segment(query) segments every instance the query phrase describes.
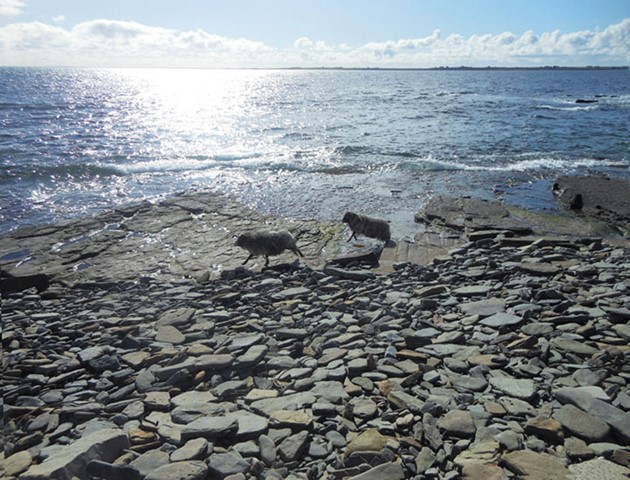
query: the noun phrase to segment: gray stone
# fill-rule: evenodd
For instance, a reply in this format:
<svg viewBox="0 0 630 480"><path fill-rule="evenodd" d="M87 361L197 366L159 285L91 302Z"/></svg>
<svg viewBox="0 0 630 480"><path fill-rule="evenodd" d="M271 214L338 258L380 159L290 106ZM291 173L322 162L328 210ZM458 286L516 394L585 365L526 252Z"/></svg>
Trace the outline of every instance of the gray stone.
<svg viewBox="0 0 630 480"><path fill-rule="evenodd" d="M473 418L470 412L465 410L452 410L439 419L437 424L440 429L447 435L466 438L473 437L476 431L476 427L474 423Z"/></svg>
<svg viewBox="0 0 630 480"><path fill-rule="evenodd" d="M600 418L582 410L571 404L566 404L553 415L563 427L572 433L590 442L596 442L601 441L606 438L610 431L608 424Z"/></svg>
<svg viewBox="0 0 630 480"><path fill-rule="evenodd" d="M532 380L526 379L517 379L509 377L491 377L489 380L492 386L509 396L528 401L532 399L536 394L536 385Z"/></svg>
<svg viewBox="0 0 630 480"><path fill-rule="evenodd" d="M436 459L435 455L431 449L427 447L423 447L419 454L416 457L415 461L416 469L417 473L421 474L434 465Z"/></svg>
<svg viewBox="0 0 630 480"><path fill-rule="evenodd" d="M367 471L349 478L349 480L381 480L385 479L392 480L403 480L405 477L405 473L401 464L397 462L388 462L374 467Z"/></svg>
<svg viewBox="0 0 630 480"><path fill-rule="evenodd" d="M257 365L264 359L266 354L268 350L267 346L263 345L254 345L247 350L244 354L239 357L238 361L239 367L245 368Z"/></svg>
<svg viewBox="0 0 630 480"><path fill-rule="evenodd" d="M162 466L169 464L169 455L167 452L160 450L149 450L133 460L129 465L139 471L142 478L144 478L156 469Z"/></svg>
<svg viewBox="0 0 630 480"><path fill-rule="evenodd" d="M225 414L225 419L232 419L236 421L238 425L238 429L236 433L236 437L238 440L251 439L257 438L268 430L269 425L269 421L267 418L245 411L238 411Z"/></svg>
<svg viewBox="0 0 630 480"><path fill-rule="evenodd" d="M279 410L297 410L309 407L316 402L317 397L310 392L302 392L279 396L281 397L263 399L252 402L251 406L252 410L259 412L267 416L270 416L272 412Z"/></svg>
<svg viewBox="0 0 630 480"><path fill-rule="evenodd" d="M175 327L170 325L166 325L157 329L155 340L159 342L169 343L174 344L182 344L185 340L185 336Z"/></svg>
<svg viewBox="0 0 630 480"><path fill-rule="evenodd" d="M523 320L523 318L518 316L507 313L497 313L481 320L479 323L486 326L494 328L508 327L512 327L520 324Z"/></svg>
<svg viewBox="0 0 630 480"><path fill-rule="evenodd" d="M551 345L555 348L564 352L569 352L577 355L588 356L597 354L601 351L596 348L586 344L582 341L578 341L569 339L559 338L555 338L551 340Z"/></svg>
<svg viewBox="0 0 630 480"><path fill-rule="evenodd" d="M210 445L206 439L202 438L197 438L188 441L182 446L170 454L170 462L178 462L192 460L200 460L205 458Z"/></svg>
<svg viewBox="0 0 630 480"><path fill-rule="evenodd" d="M180 407L186 405L197 404L201 404L213 402L218 399L211 393L207 391L188 391L175 396L170 401L172 408Z"/></svg>
<svg viewBox="0 0 630 480"><path fill-rule="evenodd" d="M212 440L233 434L238 430L238 422L235 418L221 417L202 417L186 425L181 431L181 439L185 442L191 439L198 438L204 438L208 440Z"/></svg>
<svg viewBox="0 0 630 480"><path fill-rule="evenodd" d="M468 286L458 288L453 290L453 294L457 296L463 297L486 296L492 289L492 287L488 285L474 285Z"/></svg>
<svg viewBox="0 0 630 480"><path fill-rule="evenodd" d="M267 466L271 466L275 462L276 458L276 447L275 443L269 436L265 435L261 435L258 440L260 449L261 458Z"/></svg>
<svg viewBox="0 0 630 480"><path fill-rule="evenodd" d="M177 461L157 468L148 474L145 478L145 480L206 480L208 473L208 468L203 461Z"/></svg>
<svg viewBox="0 0 630 480"><path fill-rule="evenodd" d="M626 480L630 475L630 469L602 458L597 458L580 463L574 464L569 466L570 476L571 480Z"/></svg>
<svg viewBox="0 0 630 480"><path fill-rule="evenodd" d="M484 391L488 387L488 383L485 379L471 376L463 375L449 375L451 382L456 389L460 390L469 391L480 392Z"/></svg>
<svg viewBox="0 0 630 480"><path fill-rule="evenodd" d="M285 462L292 462L300 459L306 448L309 434L307 431L301 431L293 435L292 435L282 441L278 447L278 453L281 459Z"/></svg>
<svg viewBox="0 0 630 480"><path fill-rule="evenodd" d="M348 394L345 390L342 383L337 381L322 381L316 383L314 387L309 392L319 399L323 399L335 404L341 403L341 401L349 398Z"/></svg>
<svg viewBox="0 0 630 480"><path fill-rule="evenodd" d="M50 457L40 464L33 465L19 477L25 480L42 480L53 479L69 480L73 477L87 478L86 468L90 460L95 459L106 461L112 461L120 455L124 449L129 448L129 441L127 436L122 430L114 429L104 429L85 436L60 450L59 453Z"/></svg>
<svg viewBox="0 0 630 480"><path fill-rule="evenodd" d="M208 460L208 468L211 478L217 478L222 480L230 475L239 474L239 473L244 474L248 472L250 468L249 462L242 457L238 452L229 452L227 453L215 453L210 456Z"/></svg>
<svg viewBox="0 0 630 480"><path fill-rule="evenodd" d="M185 404L179 407L175 408L170 412L173 422L181 424L188 424L204 416L219 416L225 414L225 408L219 404L215 403L202 403L198 404Z"/></svg>
<svg viewBox="0 0 630 480"><path fill-rule="evenodd" d="M564 404L570 403L578 407L582 410L600 418L607 423L620 438L625 442L630 442L630 417L626 413L606 402L591 395L582 389L576 388L562 388L554 391L555 398Z"/></svg>
<svg viewBox="0 0 630 480"><path fill-rule="evenodd" d="M511 471L519 476L527 478L538 478L548 480L565 480L570 472L559 459L551 455L544 453L538 453L528 450L521 450L508 453L502 456L502 464Z"/></svg>
<svg viewBox="0 0 630 480"><path fill-rule="evenodd" d="M4 474L8 477L17 477L21 473L27 470L31 465L33 461L33 458L30 452L26 450L22 450L11 455L4 459Z"/></svg>
<svg viewBox="0 0 630 480"><path fill-rule="evenodd" d="M477 315L481 318L488 317L505 311L505 302L503 299L495 298L488 299L460 304L461 310L467 315Z"/></svg>

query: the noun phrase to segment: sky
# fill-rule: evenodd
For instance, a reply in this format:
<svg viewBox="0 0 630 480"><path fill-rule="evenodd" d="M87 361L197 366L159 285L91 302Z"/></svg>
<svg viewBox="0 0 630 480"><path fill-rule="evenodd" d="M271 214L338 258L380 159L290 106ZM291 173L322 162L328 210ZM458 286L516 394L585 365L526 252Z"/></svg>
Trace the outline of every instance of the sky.
<svg viewBox="0 0 630 480"><path fill-rule="evenodd" d="M413 68L472 66L530 67L535 66L626 66L630 64L630 0L180 0L0 0L0 66L164 67L258 68L295 67L334 67Z"/></svg>

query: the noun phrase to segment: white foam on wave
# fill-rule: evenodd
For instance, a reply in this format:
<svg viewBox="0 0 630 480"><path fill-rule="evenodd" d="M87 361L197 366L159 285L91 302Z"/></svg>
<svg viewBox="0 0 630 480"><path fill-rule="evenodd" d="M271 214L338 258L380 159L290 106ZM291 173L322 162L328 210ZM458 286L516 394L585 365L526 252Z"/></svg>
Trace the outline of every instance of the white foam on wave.
<svg viewBox="0 0 630 480"><path fill-rule="evenodd" d="M511 162L501 157L479 157L471 159L453 160L438 160L432 157L428 157L417 162L401 162L400 167L415 170L443 171L512 172L521 172L551 170L568 170L586 168L621 168L630 169L629 161L615 161L589 158L573 159L544 156L533 157L527 154L527 157Z"/></svg>
<svg viewBox="0 0 630 480"><path fill-rule="evenodd" d="M234 166L241 166L254 165L260 163L260 157L263 155L259 153L226 153L204 158L185 157L179 158L162 158L154 160L129 162L122 164L114 164L106 163L101 165L115 170L125 175L129 175L147 173L172 173L192 171L199 171L220 168L228 168Z"/></svg>
<svg viewBox="0 0 630 480"><path fill-rule="evenodd" d="M569 106L563 107L562 106L546 105L538 105L537 108L539 109L557 111L589 111L596 110L600 107L596 104L580 105Z"/></svg>

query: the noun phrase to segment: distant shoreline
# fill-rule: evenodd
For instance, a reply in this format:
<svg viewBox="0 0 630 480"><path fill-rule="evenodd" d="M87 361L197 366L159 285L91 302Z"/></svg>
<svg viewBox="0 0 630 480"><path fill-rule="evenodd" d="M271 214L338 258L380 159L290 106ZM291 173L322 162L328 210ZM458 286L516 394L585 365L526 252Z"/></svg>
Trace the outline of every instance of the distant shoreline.
<svg viewBox="0 0 630 480"><path fill-rule="evenodd" d="M469 67L465 66L453 67L444 66L444 67L374 67L299 67L277 68L268 68L275 70L372 70L395 71L507 71L530 70L534 71L545 70L556 71L567 70L571 71L592 70L629 70L630 66L574 66L566 67L554 66L532 67Z"/></svg>
<svg viewBox="0 0 630 480"><path fill-rule="evenodd" d="M187 70L276 70L280 71L284 70L305 71L625 71L630 70L630 66L552 66L530 67L501 67L495 66L477 67L465 66L451 67L447 66L431 67L345 67L341 66L329 67L250 67L188 67L184 66L170 67L150 67L152 66L123 67L63 66L65 65L47 66L36 66L0 65L0 68L22 68L27 69L32 68L39 69L43 68L100 69L164 69Z"/></svg>

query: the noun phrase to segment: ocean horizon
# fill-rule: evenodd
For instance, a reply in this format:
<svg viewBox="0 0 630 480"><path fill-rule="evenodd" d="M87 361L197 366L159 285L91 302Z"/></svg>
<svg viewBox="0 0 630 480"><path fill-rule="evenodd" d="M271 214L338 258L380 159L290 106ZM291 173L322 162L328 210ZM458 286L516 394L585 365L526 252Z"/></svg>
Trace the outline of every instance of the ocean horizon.
<svg viewBox="0 0 630 480"><path fill-rule="evenodd" d="M0 67L0 234L28 225L42 225L146 200L155 201L183 192L210 191L224 194L250 207L282 216L339 221L347 209L390 219L395 238L413 237L413 215L430 199L440 195L466 195L483 198L500 198L527 208L549 210L556 209L549 187L556 175L600 174L630 178L630 72L625 68L557 68L344 69L105 69Z"/></svg>

